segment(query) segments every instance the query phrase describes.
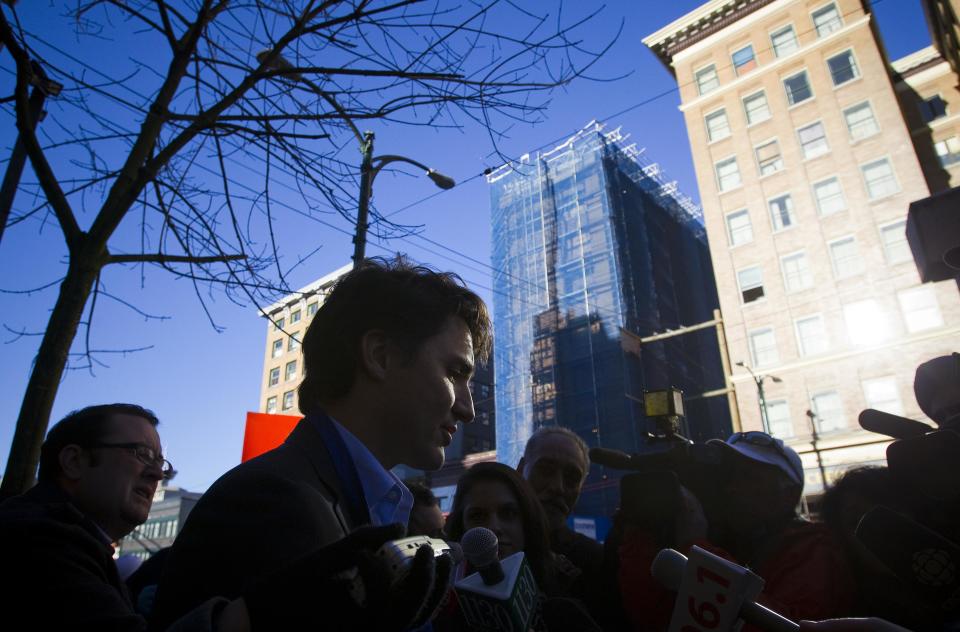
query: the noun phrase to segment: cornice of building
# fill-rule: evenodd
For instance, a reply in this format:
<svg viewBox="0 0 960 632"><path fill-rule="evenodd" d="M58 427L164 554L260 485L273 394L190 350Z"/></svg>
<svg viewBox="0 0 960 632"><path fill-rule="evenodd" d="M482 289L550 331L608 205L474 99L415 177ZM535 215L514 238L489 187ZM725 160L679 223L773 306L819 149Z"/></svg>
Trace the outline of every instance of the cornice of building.
<svg viewBox="0 0 960 632"><path fill-rule="evenodd" d="M713 34L718 32L777 0L712 0L678 19L643 39L642 42L655 53L664 65L673 73L672 58L678 53Z"/></svg>
<svg viewBox="0 0 960 632"><path fill-rule="evenodd" d="M285 296L269 306L259 310L262 317L269 318L271 314L283 309L288 305L293 306L302 299L319 292L326 285L331 284L352 269L352 263L345 265L296 291Z"/></svg>
<svg viewBox="0 0 960 632"><path fill-rule="evenodd" d="M925 71L935 67L941 64L945 64L946 60L937 49L932 46L928 46L895 61L891 62L891 67L895 74L895 80L906 81L909 83L909 79Z"/></svg>

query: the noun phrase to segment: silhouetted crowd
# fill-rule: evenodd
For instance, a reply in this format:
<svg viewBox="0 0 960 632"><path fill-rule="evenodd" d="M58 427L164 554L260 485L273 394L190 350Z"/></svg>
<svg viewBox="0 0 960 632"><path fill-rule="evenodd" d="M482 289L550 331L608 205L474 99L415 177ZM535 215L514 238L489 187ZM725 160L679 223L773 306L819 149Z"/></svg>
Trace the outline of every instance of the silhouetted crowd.
<svg viewBox="0 0 960 632"><path fill-rule="evenodd" d="M696 625L678 623L678 587L650 571L662 550L726 562L724 567L763 580L741 611L747 629L804 630L945 630L958 628L959 605L960 437L955 431L958 378L935 387L945 403L927 414L941 425L937 430L886 415L879 423L892 438L887 466L851 469L827 489L814 516L800 517L805 468L795 450L764 432L741 432L697 447L683 440L655 458L632 457L620 481L620 505L602 544L572 529L570 520L591 466L591 452L580 437L562 426L541 426L528 440L520 463L478 462L461 475L447 516L427 486L399 480L390 470L400 464L427 471L439 469L458 425L474 420L470 381L475 363L485 361L492 339L487 306L456 277L396 260L370 262L341 278L313 319L302 343L306 373L298 394L303 417L282 445L223 474L198 501L174 543L129 573L115 561L113 545L147 520L158 484L174 472L163 456L155 414L135 404L107 404L76 410L51 428L41 451L37 486L0 504L1 604L5 629L136 630L606 630L691 632L717 630L724 594L717 593L716 604L688 604ZM686 596L690 581L729 582L705 567L678 570L679 593ZM781 615L779 628L747 615L759 609Z"/></svg>

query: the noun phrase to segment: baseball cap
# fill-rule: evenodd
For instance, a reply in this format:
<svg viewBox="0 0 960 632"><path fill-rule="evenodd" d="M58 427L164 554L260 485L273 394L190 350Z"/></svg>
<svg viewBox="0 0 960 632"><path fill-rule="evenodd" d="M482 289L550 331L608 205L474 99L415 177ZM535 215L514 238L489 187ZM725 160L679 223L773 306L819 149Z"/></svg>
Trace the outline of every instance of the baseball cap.
<svg viewBox="0 0 960 632"><path fill-rule="evenodd" d="M708 444L721 446L751 460L775 466L785 473L793 481L802 487L804 478L802 461L796 451L785 445L783 441L763 432L758 431L736 432L728 438L726 442L716 439L709 440Z"/></svg>

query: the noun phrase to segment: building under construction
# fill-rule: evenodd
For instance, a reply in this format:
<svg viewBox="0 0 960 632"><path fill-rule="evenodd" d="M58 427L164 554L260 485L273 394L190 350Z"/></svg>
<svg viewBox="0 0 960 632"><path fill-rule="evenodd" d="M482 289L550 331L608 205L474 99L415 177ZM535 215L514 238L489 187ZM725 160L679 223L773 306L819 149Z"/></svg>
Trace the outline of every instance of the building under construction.
<svg viewBox="0 0 960 632"><path fill-rule="evenodd" d="M563 144L501 167L487 176L491 186L495 345L497 460L515 466L527 439L538 426L559 425L572 429L591 446L639 452L658 448L647 443L648 420L643 415L642 391L673 387L683 389L687 411L683 433L696 440L725 436L732 428L716 328L709 327L644 343L641 339L713 320L718 300L702 217L697 206L662 177L660 170L617 129L610 131L592 122ZM583 515L611 515L618 499L617 473L593 467L576 513Z"/></svg>

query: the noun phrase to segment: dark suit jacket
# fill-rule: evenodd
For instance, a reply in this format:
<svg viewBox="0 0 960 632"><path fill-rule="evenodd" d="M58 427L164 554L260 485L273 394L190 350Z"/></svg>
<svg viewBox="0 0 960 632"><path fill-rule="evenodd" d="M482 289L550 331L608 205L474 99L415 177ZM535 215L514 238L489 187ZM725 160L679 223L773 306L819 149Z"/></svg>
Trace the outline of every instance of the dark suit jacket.
<svg viewBox="0 0 960 632"><path fill-rule="evenodd" d="M0 611L6 624L26 629L110 632L141 632L147 629L147 621L135 612L124 585L119 577L111 546L94 523L83 514L57 486L41 483L22 495L12 498L0 505L0 558L3 570L0 576ZM213 628L213 619L225 602L217 599L205 600L168 630L210 632Z"/></svg>
<svg viewBox="0 0 960 632"><path fill-rule="evenodd" d="M215 482L194 507L174 544L158 590L153 627L160 628L214 595L237 598L249 584L270 574L309 552L338 540L363 523L361 518L350 516L343 499L342 486L320 434L309 419L303 418L281 446L234 468Z"/></svg>

